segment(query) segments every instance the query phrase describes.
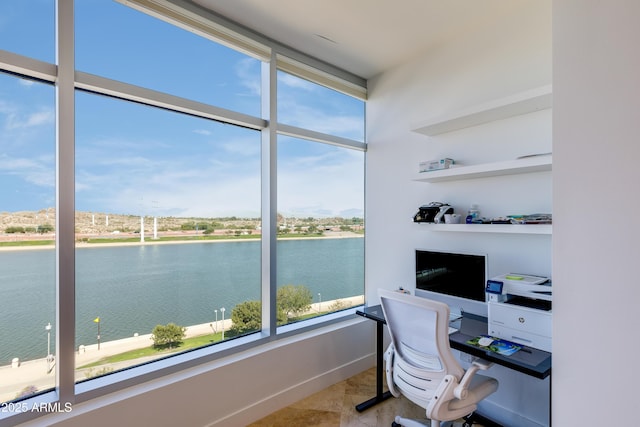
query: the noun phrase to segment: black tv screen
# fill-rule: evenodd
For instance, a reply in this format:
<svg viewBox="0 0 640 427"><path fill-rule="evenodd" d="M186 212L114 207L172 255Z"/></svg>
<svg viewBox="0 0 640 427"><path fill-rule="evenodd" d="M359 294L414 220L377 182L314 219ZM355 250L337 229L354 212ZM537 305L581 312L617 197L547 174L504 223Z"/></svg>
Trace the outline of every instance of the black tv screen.
<svg viewBox="0 0 640 427"><path fill-rule="evenodd" d="M443 252L424 250L416 250L416 288L437 293L478 301L485 302L486 264L486 255L481 255Z"/></svg>

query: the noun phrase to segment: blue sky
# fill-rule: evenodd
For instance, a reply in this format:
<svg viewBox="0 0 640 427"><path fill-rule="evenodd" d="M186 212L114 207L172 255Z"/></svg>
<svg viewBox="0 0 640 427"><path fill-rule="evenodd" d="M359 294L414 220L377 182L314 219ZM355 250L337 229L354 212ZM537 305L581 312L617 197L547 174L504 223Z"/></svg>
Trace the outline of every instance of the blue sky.
<svg viewBox="0 0 640 427"><path fill-rule="evenodd" d="M76 99L76 209L82 211L169 216L258 216L260 211L260 136L257 132L87 93L79 93ZM109 0L76 0L76 68L81 71L160 91L256 116L260 114L260 62L256 60ZM55 98L52 86L0 74L0 211L40 210L55 205ZM281 138L278 149L279 211L287 215L312 216L363 216L363 153L305 141ZM278 113L280 122L357 140L363 140L363 103L295 77L279 73ZM0 4L0 49L54 63L53 0L3 0Z"/></svg>

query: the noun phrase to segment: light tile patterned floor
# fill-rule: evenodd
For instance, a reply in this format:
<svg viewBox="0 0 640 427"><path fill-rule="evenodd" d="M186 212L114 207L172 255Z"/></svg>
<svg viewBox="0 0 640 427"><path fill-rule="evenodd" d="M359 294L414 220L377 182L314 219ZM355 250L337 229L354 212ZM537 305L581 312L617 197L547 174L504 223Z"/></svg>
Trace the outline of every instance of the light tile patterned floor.
<svg viewBox="0 0 640 427"><path fill-rule="evenodd" d="M266 417L250 425L249 427L278 427L305 426L328 427L389 427L397 414L401 414L406 417L415 418L425 418L425 411L403 397L397 398L391 398L361 413L355 410L356 405L367 400L375 395L376 374L373 368L339 383L283 409L273 413Z"/></svg>

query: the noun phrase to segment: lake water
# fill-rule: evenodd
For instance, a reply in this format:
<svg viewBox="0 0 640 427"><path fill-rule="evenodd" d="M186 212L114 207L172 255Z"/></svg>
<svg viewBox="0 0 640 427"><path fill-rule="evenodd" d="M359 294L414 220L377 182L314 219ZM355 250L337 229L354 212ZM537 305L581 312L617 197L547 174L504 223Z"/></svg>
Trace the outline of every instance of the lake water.
<svg viewBox="0 0 640 427"><path fill-rule="evenodd" d="M234 305L247 300L260 300L261 290L260 241L236 241L126 246L106 246L76 249L76 345L96 343L97 325L93 320L100 316L101 338L103 342L151 332L154 326L171 322L185 326L215 321L215 309L221 321L221 308L226 307L225 318L229 318ZM46 357L47 348L46 324L52 323L51 346L53 351L55 340L55 251L51 249L0 251L0 365L9 364L14 356L24 360ZM310 289L316 303L320 292L323 301L364 294L364 238L278 240L278 285L304 285Z"/></svg>

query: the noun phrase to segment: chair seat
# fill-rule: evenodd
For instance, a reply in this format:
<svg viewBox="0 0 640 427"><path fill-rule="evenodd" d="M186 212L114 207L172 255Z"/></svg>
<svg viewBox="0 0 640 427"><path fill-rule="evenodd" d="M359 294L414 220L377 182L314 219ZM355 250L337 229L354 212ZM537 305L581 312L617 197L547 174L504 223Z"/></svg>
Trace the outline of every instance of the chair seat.
<svg viewBox="0 0 640 427"><path fill-rule="evenodd" d="M380 290L381 303L391 339L391 343L385 353L387 380L390 392L396 397L403 395L409 400L425 409L425 414L431 421L431 426L439 426L441 421L453 421L470 414L476 410L477 403L497 390L498 381L488 376L476 375L477 370L486 370L490 365L486 363L474 363L465 371L454 356L449 345L448 325L449 321L449 308L446 304L423 298L386 290ZM425 425L398 417L400 425Z"/></svg>

